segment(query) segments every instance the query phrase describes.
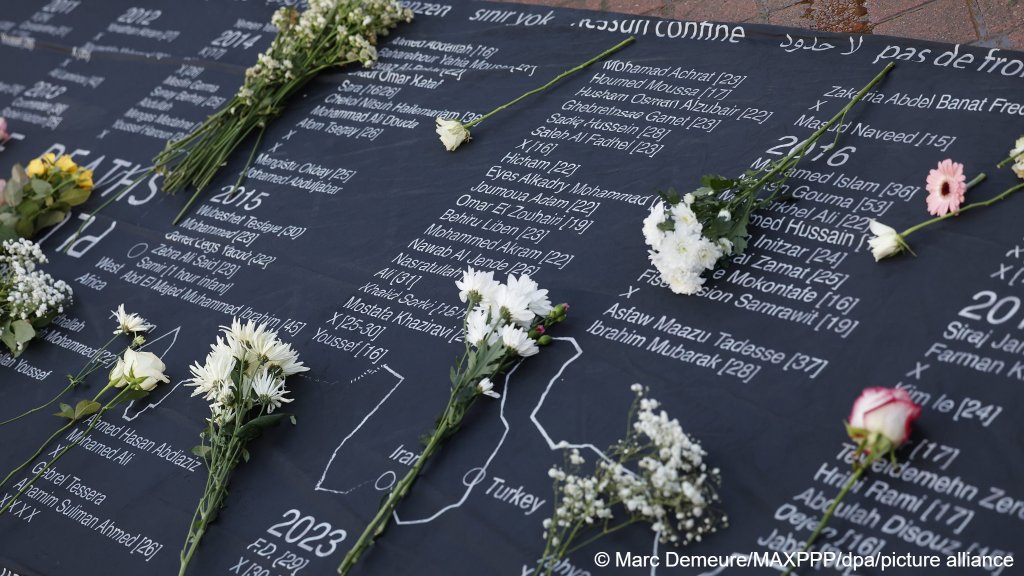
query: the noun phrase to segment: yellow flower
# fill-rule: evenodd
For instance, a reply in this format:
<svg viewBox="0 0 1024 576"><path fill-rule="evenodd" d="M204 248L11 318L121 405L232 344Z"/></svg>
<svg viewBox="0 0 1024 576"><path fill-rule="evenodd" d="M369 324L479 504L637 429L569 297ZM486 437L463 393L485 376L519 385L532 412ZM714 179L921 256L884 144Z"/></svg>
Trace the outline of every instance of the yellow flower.
<svg viewBox="0 0 1024 576"><path fill-rule="evenodd" d="M45 175L47 171L46 165L39 159L33 159L29 164L26 170L26 174L31 177L40 177Z"/></svg>
<svg viewBox="0 0 1024 576"><path fill-rule="evenodd" d="M75 177L75 183L77 187L83 190L92 190L92 170L79 170L78 174Z"/></svg>
<svg viewBox="0 0 1024 576"><path fill-rule="evenodd" d="M54 153L47 153L40 158L49 165L53 165L56 161L56 157Z"/></svg>
<svg viewBox="0 0 1024 576"><path fill-rule="evenodd" d="M92 180L93 172L87 169L83 169L78 172L75 180L77 187L87 190L92 190L94 185Z"/></svg>
<svg viewBox="0 0 1024 576"><path fill-rule="evenodd" d="M66 174L74 172L78 168L77 164L73 161L69 155L63 155L58 158L56 162L56 167Z"/></svg>

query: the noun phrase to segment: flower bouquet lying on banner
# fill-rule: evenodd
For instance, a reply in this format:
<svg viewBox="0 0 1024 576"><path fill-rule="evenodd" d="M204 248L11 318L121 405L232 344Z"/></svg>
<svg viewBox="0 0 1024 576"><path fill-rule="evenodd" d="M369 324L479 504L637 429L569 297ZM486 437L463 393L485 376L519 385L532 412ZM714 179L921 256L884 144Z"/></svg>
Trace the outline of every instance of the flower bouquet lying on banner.
<svg viewBox="0 0 1024 576"><path fill-rule="evenodd" d="M33 160L24 169L19 165L14 166L11 177L0 189L0 240L18 238L32 238L43 229L57 224L64 220L72 208L88 201L93 188L92 171L80 167L67 155L57 157L51 152Z"/></svg>
<svg viewBox="0 0 1024 576"><path fill-rule="evenodd" d="M106 349L121 333L132 337L131 342L123 351L108 375L107 384L91 399L83 399L72 405L61 402L59 411L53 415L68 421L45 440L29 458L9 472L0 483L0 488L7 485L15 475L29 466L39 458L48 445L78 423L88 419L89 423L74 439L51 454L44 465L33 468L35 474L16 483L17 492L0 508L0 515L6 513L37 480L54 467L57 461L87 438L90 433L107 412L119 404L144 398L161 383L169 383L162 360L153 353L136 350L144 341L141 332L149 328L145 321L133 314L125 314L122 306L117 317L118 329L112 339L93 355L75 377L69 377L72 383L53 400L18 417L4 422L9 423L42 409L82 382L103 364Z"/></svg>
<svg viewBox="0 0 1024 576"><path fill-rule="evenodd" d="M38 245L28 239L4 240L0 246L0 340L13 357L17 357L23 352L28 344L36 335L36 329L46 326L72 302L72 289L63 280L54 280L49 274L36 269L37 265L47 263L47 259Z"/></svg>
<svg viewBox="0 0 1024 576"><path fill-rule="evenodd" d="M701 178L701 186L691 193L682 196L673 190L662 193L662 201L652 207L651 213L644 221L643 230L651 262L658 270L662 279L675 293L691 295L699 292L705 280L702 275L745 251L750 233L747 228L752 213L775 202L787 176L823 135L842 120L853 107L894 68L891 62L852 98L843 108L785 156L758 170L750 170L736 179L709 174Z"/></svg>
<svg viewBox="0 0 1024 576"><path fill-rule="evenodd" d="M913 402L906 390L895 388L873 387L865 389L855 401L845 426L849 437L856 443L852 465L853 471L825 512L811 535L804 544L803 552L810 550L845 496L877 460L888 457L896 470L896 450L908 440L911 432L911 424L920 416L921 407ZM789 576L792 566L784 571L783 576Z"/></svg>
<svg viewBox="0 0 1024 576"><path fill-rule="evenodd" d="M440 117L436 118L436 132L447 151L453 152L462 144L471 140L471 134L469 129L475 126L494 115L516 104L527 97L544 91L559 81L573 74L618 51L635 41L635 37L630 36L611 48L583 63L563 72L545 84L529 91L483 115L471 121L464 123L456 119Z"/></svg>
<svg viewBox="0 0 1024 576"><path fill-rule="evenodd" d="M564 558L604 537L636 524L648 524L663 544L683 545L701 541L703 537L727 525L727 518L712 508L718 502L719 470L708 468L704 461L706 452L682 430L678 420L669 418L658 401L645 397L646 390L641 384L634 384L631 389L636 395L629 412L627 435L610 447L591 473L583 473L585 461L577 449L571 449L565 467L553 466L548 473L554 481L553 517L544 520L545 547L535 574L551 576Z"/></svg>
<svg viewBox="0 0 1024 576"><path fill-rule="evenodd" d="M868 242L876 262L889 257L895 256L905 251L915 254L906 240L909 235L933 224L978 208L992 205L1023 189L1024 183L1018 184L987 200L974 202L961 207L965 197L965 193L986 178L986 173L980 173L967 183L963 164L947 159L940 162L936 168L931 170L926 179L926 188L929 194L926 198L927 210L934 217L900 232L893 228L875 220L870 221L869 228L873 236ZM997 164L997 168L1002 168L1009 164L1017 177L1024 180L1024 135L1016 141L1008 157Z"/></svg>
<svg viewBox="0 0 1024 576"><path fill-rule="evenodd" d="M425 439L425 447L408 472L395 486L382 503L377 513L347 554L338 569L339 574L348 574L363 553L386 528L399 502L408 494L424 466L459 429L466 414L481 396L500 398L500 393L495 388L495 380L522 359L538 354L540 346L548 345L552 338L545 333L549 327L565 320L568 308L567 303L552 307L545 290L525 274L517 278L509 274L506 285L495 281L492 272L477 271L470 267L456 284L460 291L460 299L468 305L464 321L464 353L450 371L450 397L433 430Z"/></svg>
<svg viewBox="0 0 1024 576"><path fill-rule="evenodd" d="M204 460L208 468L208 478L201 498L194 513L180 557L179 575L184 575L210 524L217 516L227 494L231 475L241 461L249 462L248 442L260 436L265 429L288 417L294 425L294 415L274 411L292 400L285 385L287 377L309 370L298 359L297 353L264 325L250 322L243 324L234 319L231 327L222 327L223 337L218 337L203 365L196 363L191 367L192 379L185 384L195 388L192 396L201 395L209 403L210 417L201 436L204 442L192 451Z"/></svg>
<svg viewBox="0 0 1024 576"><path fill-rule="evenodd" d="M66 394L85 382L87 378L101 367L110 364L112 355L106 351L112 343L121 335L130 337L129 343L121 353L121 357L130 350L136 350L145 343L145 333L154 327L137 314L127 313L122 303L116 311L111 311L117 325L114 336L92 354L88 362L73 376L69 374L67 386L47 402L28 410L17 416L0 422L0 426L8 425L36 412L43 410L59 400ZM75 411L68 405L62 405L61 416L68 416Z"/></svg>
<svg viewBox="0 0 1024 576"><path fill-rule="evenodd" d="M167 174L162 188L169 193L191 186L197 190L176 218L177 223L239 145L254 131L259 134L246 166L239 175L239 184L257 150L267 124L281 113L286 100L322 71L355 63L370 67L377 59L376 45L379 38L401 22L410 22L414 14L395 0L311 0L303 13L292 7L281 8L273 14L272 22L279 30L268 51L259 55L257 63L247 70L243 86L225 106L187 136L169 144L154 160L154 170Z"/></svg>

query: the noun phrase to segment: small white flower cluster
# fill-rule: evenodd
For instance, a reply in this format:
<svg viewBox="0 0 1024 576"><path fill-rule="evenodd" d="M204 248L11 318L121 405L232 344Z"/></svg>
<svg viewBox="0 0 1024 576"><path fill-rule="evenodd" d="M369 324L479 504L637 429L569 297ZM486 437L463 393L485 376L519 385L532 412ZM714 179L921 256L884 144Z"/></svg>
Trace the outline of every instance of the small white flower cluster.
<svg viewBox="0 0 1024 576"><path fill-rule="evenodd" d="M230 327L222 326L223 337L218 336L203 365L196 363L191 367L192 378L185 384L195 388L192 396L202 395L210 404L213 423L223 425L244 417L250 409L258 406L269 413L294 399L286 398L285 378L309 370L298 359L297 353L264 324L256 324L250 320L244 324L234 318Z"/></svg>
<svg viewBox="0 0 1024 576"><path fill-rule="evenodd" d="M704 283L703 272L714 268L719 259L731 253L732 246L728 239L723 238L713 241L704 235L702 225L692 209L694 198L693 194L686 194L679 203L670 206L661 201L654 206L642 225L646 242L651 249L649 253L650 259L674 293L691 295L698 292ZM732 216L724 209L717 217L727 222ZM665 223L671 223L670 229L666 229Z"/></svg>
<svg viewBox="0 0 1024 576"><path fill-rule="evenodd" d="M70 304L73 295L71 287L61 280L54 280L49 274L36 269L37 265L48 263L47 259L38 245L31 241L23 239L4 241L0 250L0 294L4 295L2 310L6 320L22 320L31 321L54 316L63 312L65 306Z"/></svg>
<svg viewBox="0 0 1024 576"><path fill-rule="evenodd" d="M538 353L538 346L529 333L554 309L548 297L548 290L539 288L538 284L525 274L517 278L513 275L508 276L507 283L503 284L493 279L493 273L474 269L470 266L464 273L462 280L456 282L461 301L469 304L472 309L466 317L465 340L475 348L493 345L500 342L507 351L521 357L528 357Z"/></svg>
<svg viewBox="0 0 1024 576"><path fill-rule="evenodd" d="M636 383L631 389L636 393L635 419L627 436L608 451L609 457L598 462L593 476L579 473L585 461L576 449L568 454L566 470L556 465L549 470L549 476L555 480L555 509L552 517L544 521L549 551L569 549L568 542L560 542L571 535L580 536L589 528L602 527L603 533L610 533L609 526L642 522L650 524L663 543L685 544L700 540L726 523L725 518L708 510L718 499L716 488L720 481L719 469L708 469L704 461L705 451L685 433L677 419L670 419L657 400L644 397L646 390ZM620 504L627 518L615 519L614 508Z"/></svg>
<svg viewBox="0 0 1024 576"><path fill-rule="evenodd" d="M356 60L369 68L377 59L376 43L379 36L387 35L389 29L401 22L411 22L412 12L394 0L310 0L307 9L301 13L293 8L281 8L273 14L272 22L280 31L266 53L260 54L256 64L247 70L245 84L238 95L244 105L258 104L259 84L280 84L304 77L329 65Z"/></svg>
<svg viewBox="0 0 1024 576"><path fill-rule="evenodd" d="M1021 136L1016 140L1014 148L1010 150L1010 155L1014 160L1012 165L1012 169L1019 178L1024 179L1024 136Z"/></svg>

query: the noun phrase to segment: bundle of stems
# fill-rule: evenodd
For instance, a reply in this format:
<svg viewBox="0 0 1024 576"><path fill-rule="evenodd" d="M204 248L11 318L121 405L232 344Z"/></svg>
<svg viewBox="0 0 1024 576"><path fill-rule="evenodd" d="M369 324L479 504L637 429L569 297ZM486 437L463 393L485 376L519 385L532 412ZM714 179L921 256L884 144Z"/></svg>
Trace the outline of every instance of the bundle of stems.
<svg viewBox="0 0 1024 576"><path fill-rule="evenodd" d="M368 67L377 60L376 42L398 23L412 21L412 12L394 0L310 0L308 9L301 13L293 8L282 8L275 13L272 21L278 28L278 33L268 50L260 55L256 64L247 70L244 84L229 102L188 135L167 145L154 159L154 170L164 175L163 190L171 193L190 187L195 189L194 194L175 218L177 224L238 146L255 133L255 143L235 186L240 184L257 151L268 123L280 114L286 100L322 71L359 62Z"/></svg>

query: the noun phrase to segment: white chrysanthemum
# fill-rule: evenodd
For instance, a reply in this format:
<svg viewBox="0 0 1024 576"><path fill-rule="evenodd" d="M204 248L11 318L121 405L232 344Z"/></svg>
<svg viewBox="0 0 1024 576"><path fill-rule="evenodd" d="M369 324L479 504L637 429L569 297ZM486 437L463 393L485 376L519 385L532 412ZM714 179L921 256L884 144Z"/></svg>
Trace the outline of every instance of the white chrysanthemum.
<svg viewBox="0 0 1024 576"><path fill-rule="evenodd" d="M478 307L466 317L466 341L475 347L479 347L485 344L492 344L497 341L498 337L495 331L495 327L491 321L491 314L486 308Z"/></svg>
<svg viewBox="0 0 1024 576"><path fill-rule="evenodd" d="M519 357L528 357L537 354L539 350L534 340L530 338L527 332L516 326L510 325L504 325L501 330L501 336L503 345L508 349L515 352Z"/></svg>
<svg viewBox="0 0 1024 576"><path fill-rule="evenodd" d="M507 284L509 291L518 293L524 297L528 303L528 308L534 315L543 317L550 313L553 308L548 296L548 289L540 289L538 284L530 278L527 274L523 274L518 279L513 275L508 275Z"/></svg>
<svg viewBox="0 0 1024 576"><path fill-rule="evenodd" d="M289 392L285 387L285 380L277 377L265 371L258 374L252 379L251 386L252 395L255 400L266 408L267 413L271 413L283 404L292 402L293 399L284 397Z"/></svg>
<svg viewBox="0 0 1024 576"><path fill-rule="evenodd" d="M459 296L460 300L465 303L471 301L476 303L483 302L487 302L491 300L500 283L493 279L493 272L480 270L476 270L472 267L468 267L460 281L456 281L456 286L460 289Z"/></svg>
<svg viewBox="0 0 1024 576"><path fill-rule="evenodd" d="M495 291L491 303L492 314L503 323L514 324L524 327L529 327L536 316L530 309L531 301L528 295L501 283Z"/></svg>
<svg viewBox="0 0 1024 576"><path fill-rule="evenodd" d="M117 329L112 333L117 334L133 335L151 330L153 326L140 316L133 313L126 313L123 303L118 306L117 310L112 311L117 324Z"/></svg>
<svg viewBox="0 0 1024 576"><path fill-rule="evenodd" d="M485 378L477 384L477 388L479 393L496 399L502 397L499 393L494 390L494 384L489 378Z"/></svg>
<svg viewBox="0 0 1024 576"><path fill-rule="evenodd" d="M660 250L662 245L665 233L658 227L666 221L666 217L665 206L663 202L658 202L651 210L649 214L643 221L643 231L646 243L655 250Z"/></svg>

